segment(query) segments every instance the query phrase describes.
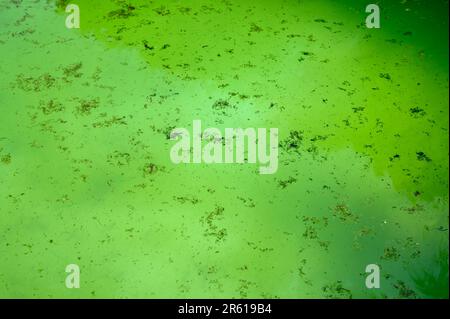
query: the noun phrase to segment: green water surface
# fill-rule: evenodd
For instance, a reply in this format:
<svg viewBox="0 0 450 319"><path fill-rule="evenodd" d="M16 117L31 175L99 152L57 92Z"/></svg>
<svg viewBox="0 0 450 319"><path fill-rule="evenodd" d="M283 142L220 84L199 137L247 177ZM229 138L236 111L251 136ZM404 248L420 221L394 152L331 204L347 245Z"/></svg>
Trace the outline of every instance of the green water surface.
<svg viewBox="0 0 450 319"><path fill-rule="evenodd" d="M269 0L102 1L0 0L0 298L437 298L448 297L448 152L449 148L448 51L448 1L380 0L381 29L368 29L365 25L367 1L357 0ZM194 119L200 119L205 128L278 127L280 140L279 169L275 175L259 175L257 164L174 165L168 155L174 143L167 137L173 127L191 128ZM81 289L66 289L65 266L76 263L81 269ZM381 267L381 289L366 289L366 265L375 263ZM69 2L80 5L81 29L67 29L65 7Z"/></svg>

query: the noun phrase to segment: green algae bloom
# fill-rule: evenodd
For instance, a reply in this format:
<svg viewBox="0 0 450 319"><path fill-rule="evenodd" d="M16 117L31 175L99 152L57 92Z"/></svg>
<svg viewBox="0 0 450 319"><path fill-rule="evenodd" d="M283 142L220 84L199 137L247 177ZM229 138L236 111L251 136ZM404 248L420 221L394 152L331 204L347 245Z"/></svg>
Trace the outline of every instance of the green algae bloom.
<svg viewBox="0 0 450 319"><path fill-rule="evenodd" d="M113 0L4 0L0 2L0 106L0 298L448 298L448 191L449 157L448 1L380 0L381 29L369 29L365 25L367 0L299 0L267 1L233 0L137 1ZM279 165L276 174L260 175L255 165L175 165L170 159L170 132L176 127L190 128L197 118L208 127L279 128ZM81 270L80 289L66 288L66 265L77 264ZM380 289L367 289L365 268L370 264L380 266ZM80 6L80 28L67 29L67 4Z"/></svg>

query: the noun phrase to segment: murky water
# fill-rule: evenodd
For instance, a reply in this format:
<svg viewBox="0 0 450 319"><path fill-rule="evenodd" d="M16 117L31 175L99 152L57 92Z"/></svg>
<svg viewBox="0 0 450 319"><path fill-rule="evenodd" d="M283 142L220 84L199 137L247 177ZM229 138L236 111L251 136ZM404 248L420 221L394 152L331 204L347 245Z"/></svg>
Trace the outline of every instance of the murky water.
<svg viewBox="0 0 450 319"><path fill-rule="evenodd" d="M201 1L61 1L1 0L0 5L0 160L0 297L54 297L241 298L413 298L448 297L448 1L380 1L382 29L366 29L365 1L249 1L245 0ZM168 156L173 143L167 137L172 127L191 127L194 118L211 127L279 127L280 136L279 171L273 175L259 175L257 165L174 165ZM66 29L64 6L70 2L81 6L81 29ZM381 289L370 290L365 287L366 265L375 263L381 267ZM81 267L81 289L65 288L65 266L74 263Z"/></svg>

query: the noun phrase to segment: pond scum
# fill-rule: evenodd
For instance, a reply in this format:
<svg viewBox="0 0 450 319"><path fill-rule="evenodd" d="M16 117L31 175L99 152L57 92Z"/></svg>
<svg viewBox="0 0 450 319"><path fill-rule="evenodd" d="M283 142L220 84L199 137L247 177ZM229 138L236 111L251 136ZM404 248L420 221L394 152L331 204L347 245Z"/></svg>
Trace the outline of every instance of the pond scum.
<svg viewBox="0 0 450 319"><path fill-rule="evenodd" d="M0 298L26 297L273 298L448 298L448 1L378 1L381 11L381 29L366 29L365 1L306 1L194 0L178 1L0 0L0 85ZM191 129L194 118L211 127L277 127L279 131L279 168L275 175L260 175L255 165L174 165L170 160L170 131L177 126ZM64 284L66 264L78 264L81 270L81 288L68 290ZM65 7L69 2L80 6L81 29L67 29ZM366 289L366 265L379 264L381 271L381 289Z"/></svg>

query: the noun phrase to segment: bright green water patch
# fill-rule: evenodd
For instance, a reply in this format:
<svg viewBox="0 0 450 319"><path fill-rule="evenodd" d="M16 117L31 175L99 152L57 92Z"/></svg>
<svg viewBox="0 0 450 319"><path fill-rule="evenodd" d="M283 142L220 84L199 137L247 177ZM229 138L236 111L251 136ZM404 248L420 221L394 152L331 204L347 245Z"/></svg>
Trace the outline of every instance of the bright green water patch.
<svg viewBox="0 0 450 319"><path fill-rule="evenodd" d="M448 24L447 2L380 2L383 17L381 30L366 30L363 1L180 1L103 1L99 3L74 0L81 8L81 30L65 29L64 1L5 1L1 3L1 70L0 165L0 226L1 230L0 297L162 297L419 298L448 296ZM276 175L261 176L253 165L173 165L168 155L173 142L166 138L172 127L191 127L193 118L213 127L278 127L280 131L280 167ZM382 289L366 290L364 268L373 262L382 268ZM81 290L71 290L64 287L66 264L77 263L82 271Z"/></svg>

